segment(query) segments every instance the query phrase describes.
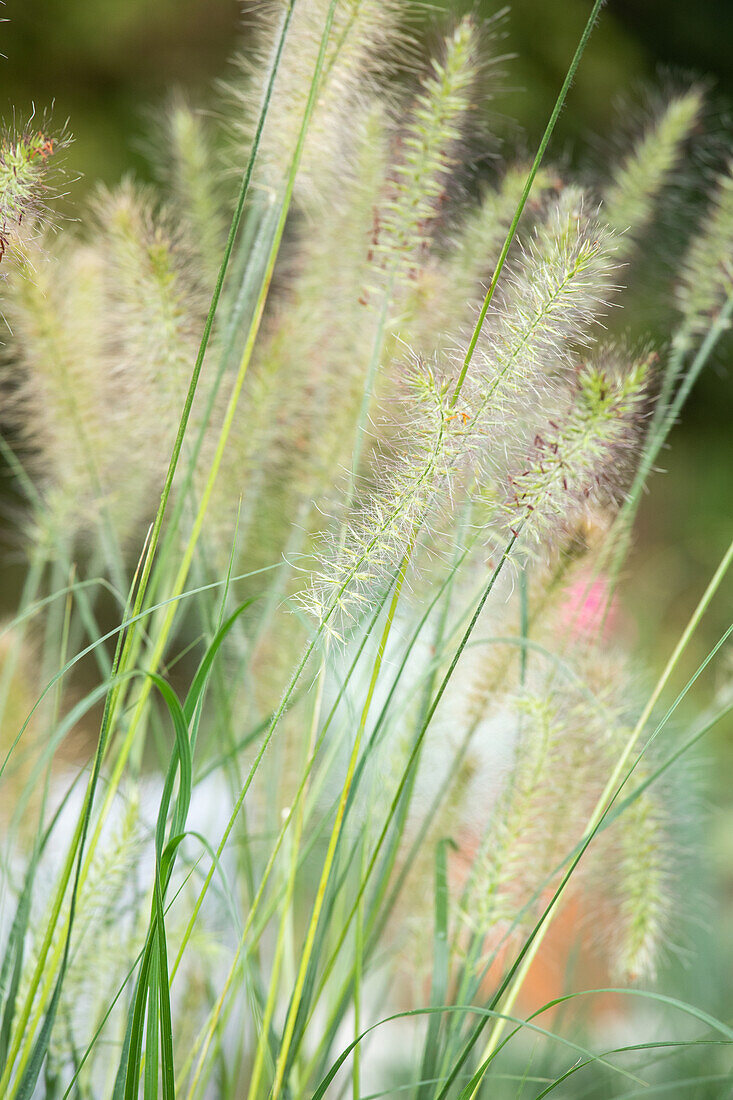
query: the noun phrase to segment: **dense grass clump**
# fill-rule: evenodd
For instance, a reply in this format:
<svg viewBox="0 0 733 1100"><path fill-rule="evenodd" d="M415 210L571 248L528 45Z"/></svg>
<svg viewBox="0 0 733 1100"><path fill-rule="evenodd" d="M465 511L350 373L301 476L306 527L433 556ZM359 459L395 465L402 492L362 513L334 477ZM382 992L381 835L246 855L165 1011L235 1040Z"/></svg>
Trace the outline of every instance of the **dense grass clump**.
<svg viewBox="0 0 733 1100"><path fill-rule="evenodd" d="M596 2L535 160L487 171L481 101L496 93L495 26L456 16L428 61L421 61L408 0L293 0L258 6L256 41L224 88L213 122L176 96L156 135L156 189L129 180L96 194L76 227L51 224L61 145L47 124L3 135L0 162L5 458L26 498L22 521L27 574L16 616L5 625L0 681L3 846L0 993L0 1096L14 1098L291 1097L411 1095L421 1099L546 1093L581 1081L607 1097L672 1078L697 1043L722 1076L733 1032L722 1021L654 988L670 949L680 947L680 782L665 728L684 692L669 706L669 684L729 565L733 547L691 611L688 626L651 691L624 629L617 589L643 487L695 380L726 332L733 309L731 176L722 171L665 299L671 337L659 348L624 322L625 282L699 134L704 100L696 85L671 94L602 179L552 168L546 149L601 2ZM731 709L726 697L687 738L694 741Z"/></svg>

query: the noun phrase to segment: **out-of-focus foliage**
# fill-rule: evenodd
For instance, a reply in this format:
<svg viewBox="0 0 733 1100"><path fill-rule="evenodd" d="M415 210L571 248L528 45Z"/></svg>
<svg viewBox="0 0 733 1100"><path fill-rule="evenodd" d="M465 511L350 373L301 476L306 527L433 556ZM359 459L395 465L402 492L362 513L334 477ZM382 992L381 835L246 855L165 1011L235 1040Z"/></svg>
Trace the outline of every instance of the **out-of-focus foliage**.
<svg viewBox="0 0 733 1100"><path fill-rule="evenodd" d="M27 116L34 105L47 108L54 101L54 118L72 117L75 142L73 165L82 178L72 189L73 194L95 181L115 182L125 170L149 171L139 149L142 116L177 83L195 96L223 71L241 25L241 5L235 0L123 0L115 4L102 0L9 0L2 9L8 22L0 28L0 49L4 55L0 112L7 118L14 109Z"/></svg>
<svg viewBox="0 0 733 1100"><path fill-rule="evenodd" d="M247 32L248 16L240 0L123 0L115 5L105 0L7 0L3 14L10 21L2 27L3 85L0 108L5 114L13 105L24 111L34 102L56 100L58 114L73 116L77 144L74 159L77 169L95 179L115 179L126 166L142 167L133 147L140 130L139 114L176 82L195 92L220 73L238 37ZM608 131L617 89L654 76L660 66L700 72L712 78L723 97L733 92L733 60L729 46L733 33L733 6L726 0L705 0L692 6L687 0L610 0L603 13L603 34L592 39L576 82L576 92L567 106L557 130L557 143ZM521 126L533 143L540 135L548 105L556 93L589 7L585 0L514 0L506 27L505 52L515 56L506 66L506 94L502 95L501 113ZM502 5L482 0L464 5L489 17ZM448 8L446 0L430 6Z"/></svg>

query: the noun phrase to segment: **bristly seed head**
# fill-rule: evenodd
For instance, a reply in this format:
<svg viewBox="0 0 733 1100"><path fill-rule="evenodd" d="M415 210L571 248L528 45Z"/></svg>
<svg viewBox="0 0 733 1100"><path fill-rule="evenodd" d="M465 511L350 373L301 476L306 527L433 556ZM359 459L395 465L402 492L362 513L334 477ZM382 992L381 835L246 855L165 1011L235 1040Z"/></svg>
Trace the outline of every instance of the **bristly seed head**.
<svg viewBox="0 0 733 1100"><path fill-rule="evenodd" d="M547 545L552 542L557 531L568 527L593 499L617 500L628 480L634 448L638 445L641 423L649 402L650 369L653 359L649 355L635 362L630 370L624 370L616 352L608 352L597 365L582 364L578 369L576 384L570 407L559 423L548 422L546 430L536 436L525 466L511 477L508 494L503 507L506 528L528 540Z"/></svg>
<svg viewBox="0 0 733 1100"><path fill-rule="evenodd" d="M50 215L50 202L55 196L53 180L59 171L58 162L60 153L68 144L70 139L64 131L51 133L46 119L40 119L38 128L29 122L20 133L4 128L0 134L0 263L8 249L20 238L38 231L37 221L48 223Z"/></svg>
<svg viewBox="0 0 733 1100"><path fill-rule="evenodd" d="M478 34L473 19L464 18L445 42L444 60L432 59L432 70L424 81L406 128L400 135L398 143L399 154L389 194L377 216L378 228L373 247L389 277L410 276L429 243L431 224L439 212L440 200L452 164L455 147L465 126L472 89L476 79Z"/></svg>

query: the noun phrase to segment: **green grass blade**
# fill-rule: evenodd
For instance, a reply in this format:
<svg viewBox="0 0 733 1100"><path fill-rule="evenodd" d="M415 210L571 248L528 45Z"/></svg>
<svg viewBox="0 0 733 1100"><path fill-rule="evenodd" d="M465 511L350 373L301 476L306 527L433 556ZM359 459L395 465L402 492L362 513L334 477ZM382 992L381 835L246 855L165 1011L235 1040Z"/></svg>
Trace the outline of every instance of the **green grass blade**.
<svg viewBox="0 0 733 1100"><path fill-rule="evenodd" d="M123 1096L125 1100L136 1100L138 1092L138 1084L142 1068L142 1060L143 1040L146 1012L155 944L153 930L149 929L144 949L129 1021L129 1040L126 1059L120 1063L124 1085Z"/></svg>
<svg viewBox="0 0 733 1100"><path fill-rule="evenodd" d="M161 1048L162 1094L164 1100L175 1100L175 1086L173 1052L173 1041L169 977L163 901L161 882L162 873L159 865L154 891L157 940L156 959L158 970L156 982L160 1008L159 1013ZM154 996L154 989L151 984L150 997L151 1004Z"/></svg>
<svg viewBox="0 0 733 1100"><path fill-rule="evenodd" d="M159 955L158 944L154 942L152 950L152 957L147 994L147 1000L148 1004L146 1022L145 1055L143 1073L143 1100L157 1100L158 1096L159 1066L160 1062L158 1040L159 1011L158 990L159 975L158 962Z"/></svg>
<svg viewBox="0 0 733 1100"><path fill-rule="evenodd" d="M191 721L195 707L197 706L202 696L211 671L212 666L222 643L244 611L254 603L254 599L247 599L234 612L218 629L204 656L192 682L183 705L184 714L187 722Z"/></svg>
<svg viewBox="0 0 733 1100"><path fill-rule="evenodd" d="M80 772L69 786L58 806L49 824L35 848L27 869L23 886L4 952L2 968L0 972L0 996L8 988L0 1031L0 1072L4 1071L5 1066L16 1001L22 975L22 967L25 939L30 913L33 884L38 863L58 821L81 777ZM13 972L8 986L8 976L11 964Z"/></svg>
<svg viewBox="0 0 733 1100"><path fill-rule="evenodd" d="M22 973L25 940L30 914L32 890L39 853L34 853L26 873L23 889L20 896L4 953L2 971L0 975L0 995L4 995L4 1005L0 1030L0 1073L5 1068L11 1031ZM8 973L12 965L12 971L8 984Z"/></svg>
<svg viewBox="0 0 733 1100"><path fill-rule="evenodd" d="M173 823L171 827L173 835L180 834L184 829L192 791L192 758L188 732L188 724L182 707L175 692L163 678L154 673L148 673L149 677L155 684L164 700L172 719L176 739L160 803L156 831L156 851L159 859L164 845L164 834L176 771L180 766L180 782Z"/></svg>
<svg viewBox="0 0 733 1100"><path fill-rule="evenodd" d="M447 864L447 847L458 848L450 838L445 838L437 844L435 858L435 908L433 973L431 991L431 1007L438 1007L445 1004L448 990L449 968L448 923L449 913L449 890ZM439 1031L442 1019L439 1014L430 1016L425 1042L421 1071L421 1078L426 1080L433 1077L437 1062ZM428 1094L427 1086L421 1086L417 1094L418 1100L423 1100Z"/></svg>

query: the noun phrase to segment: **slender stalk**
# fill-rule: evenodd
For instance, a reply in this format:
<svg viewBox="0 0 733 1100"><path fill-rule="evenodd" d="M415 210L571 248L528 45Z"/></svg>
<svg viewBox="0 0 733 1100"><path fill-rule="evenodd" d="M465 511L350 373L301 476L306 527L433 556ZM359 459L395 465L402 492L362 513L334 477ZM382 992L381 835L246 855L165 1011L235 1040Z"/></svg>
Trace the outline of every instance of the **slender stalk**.
<svg viewBox="0 0 733 1100"><path fill-rule="evenodd" d="M365 941L364 932L364 910L365 900L363 894L359 901L356 918L355 931L354 960L354 991L353 995L354 1021L353 1035L356 1041L361 1032L361 1000ZM360 1100L361 1074L360 1062L361 1054L361 1048L358 1043L354 1049L352 1068L352 1100ZM361 849L360 872L359 880L363 879L366 870L367 840L371 825L371 811L368 809Z"/></svg>
<svg viewBox="0 0 733 1100"><path fill-rule="evenodd" d="M681 361L688 344L687 340L683 335L673 347L669 367L665 374L664 384L650 429L648 442L645 447L631 488L617 520L620 533L618 542L610 544L614 547L614 558L611 573L612 582L616 579L629 544L631 530L644 487L658 457L696 381L722 336L729 331L731 318L733 314L733 292L727 299L710 327L684 376L683 380L673 398L672 390L681 368Z"/></svg>
<svg viewBox="0 0 733 1100"><path fill-rule="evenodd" d="M575 77L580 62L603 4L605 0L595 0L592 9L567 72L529 173L493 273L470 340L467 348L456 385L451 400L451 407L455 407L464 384L478 340L520 220L537 174L568 93Z"/></svg>

